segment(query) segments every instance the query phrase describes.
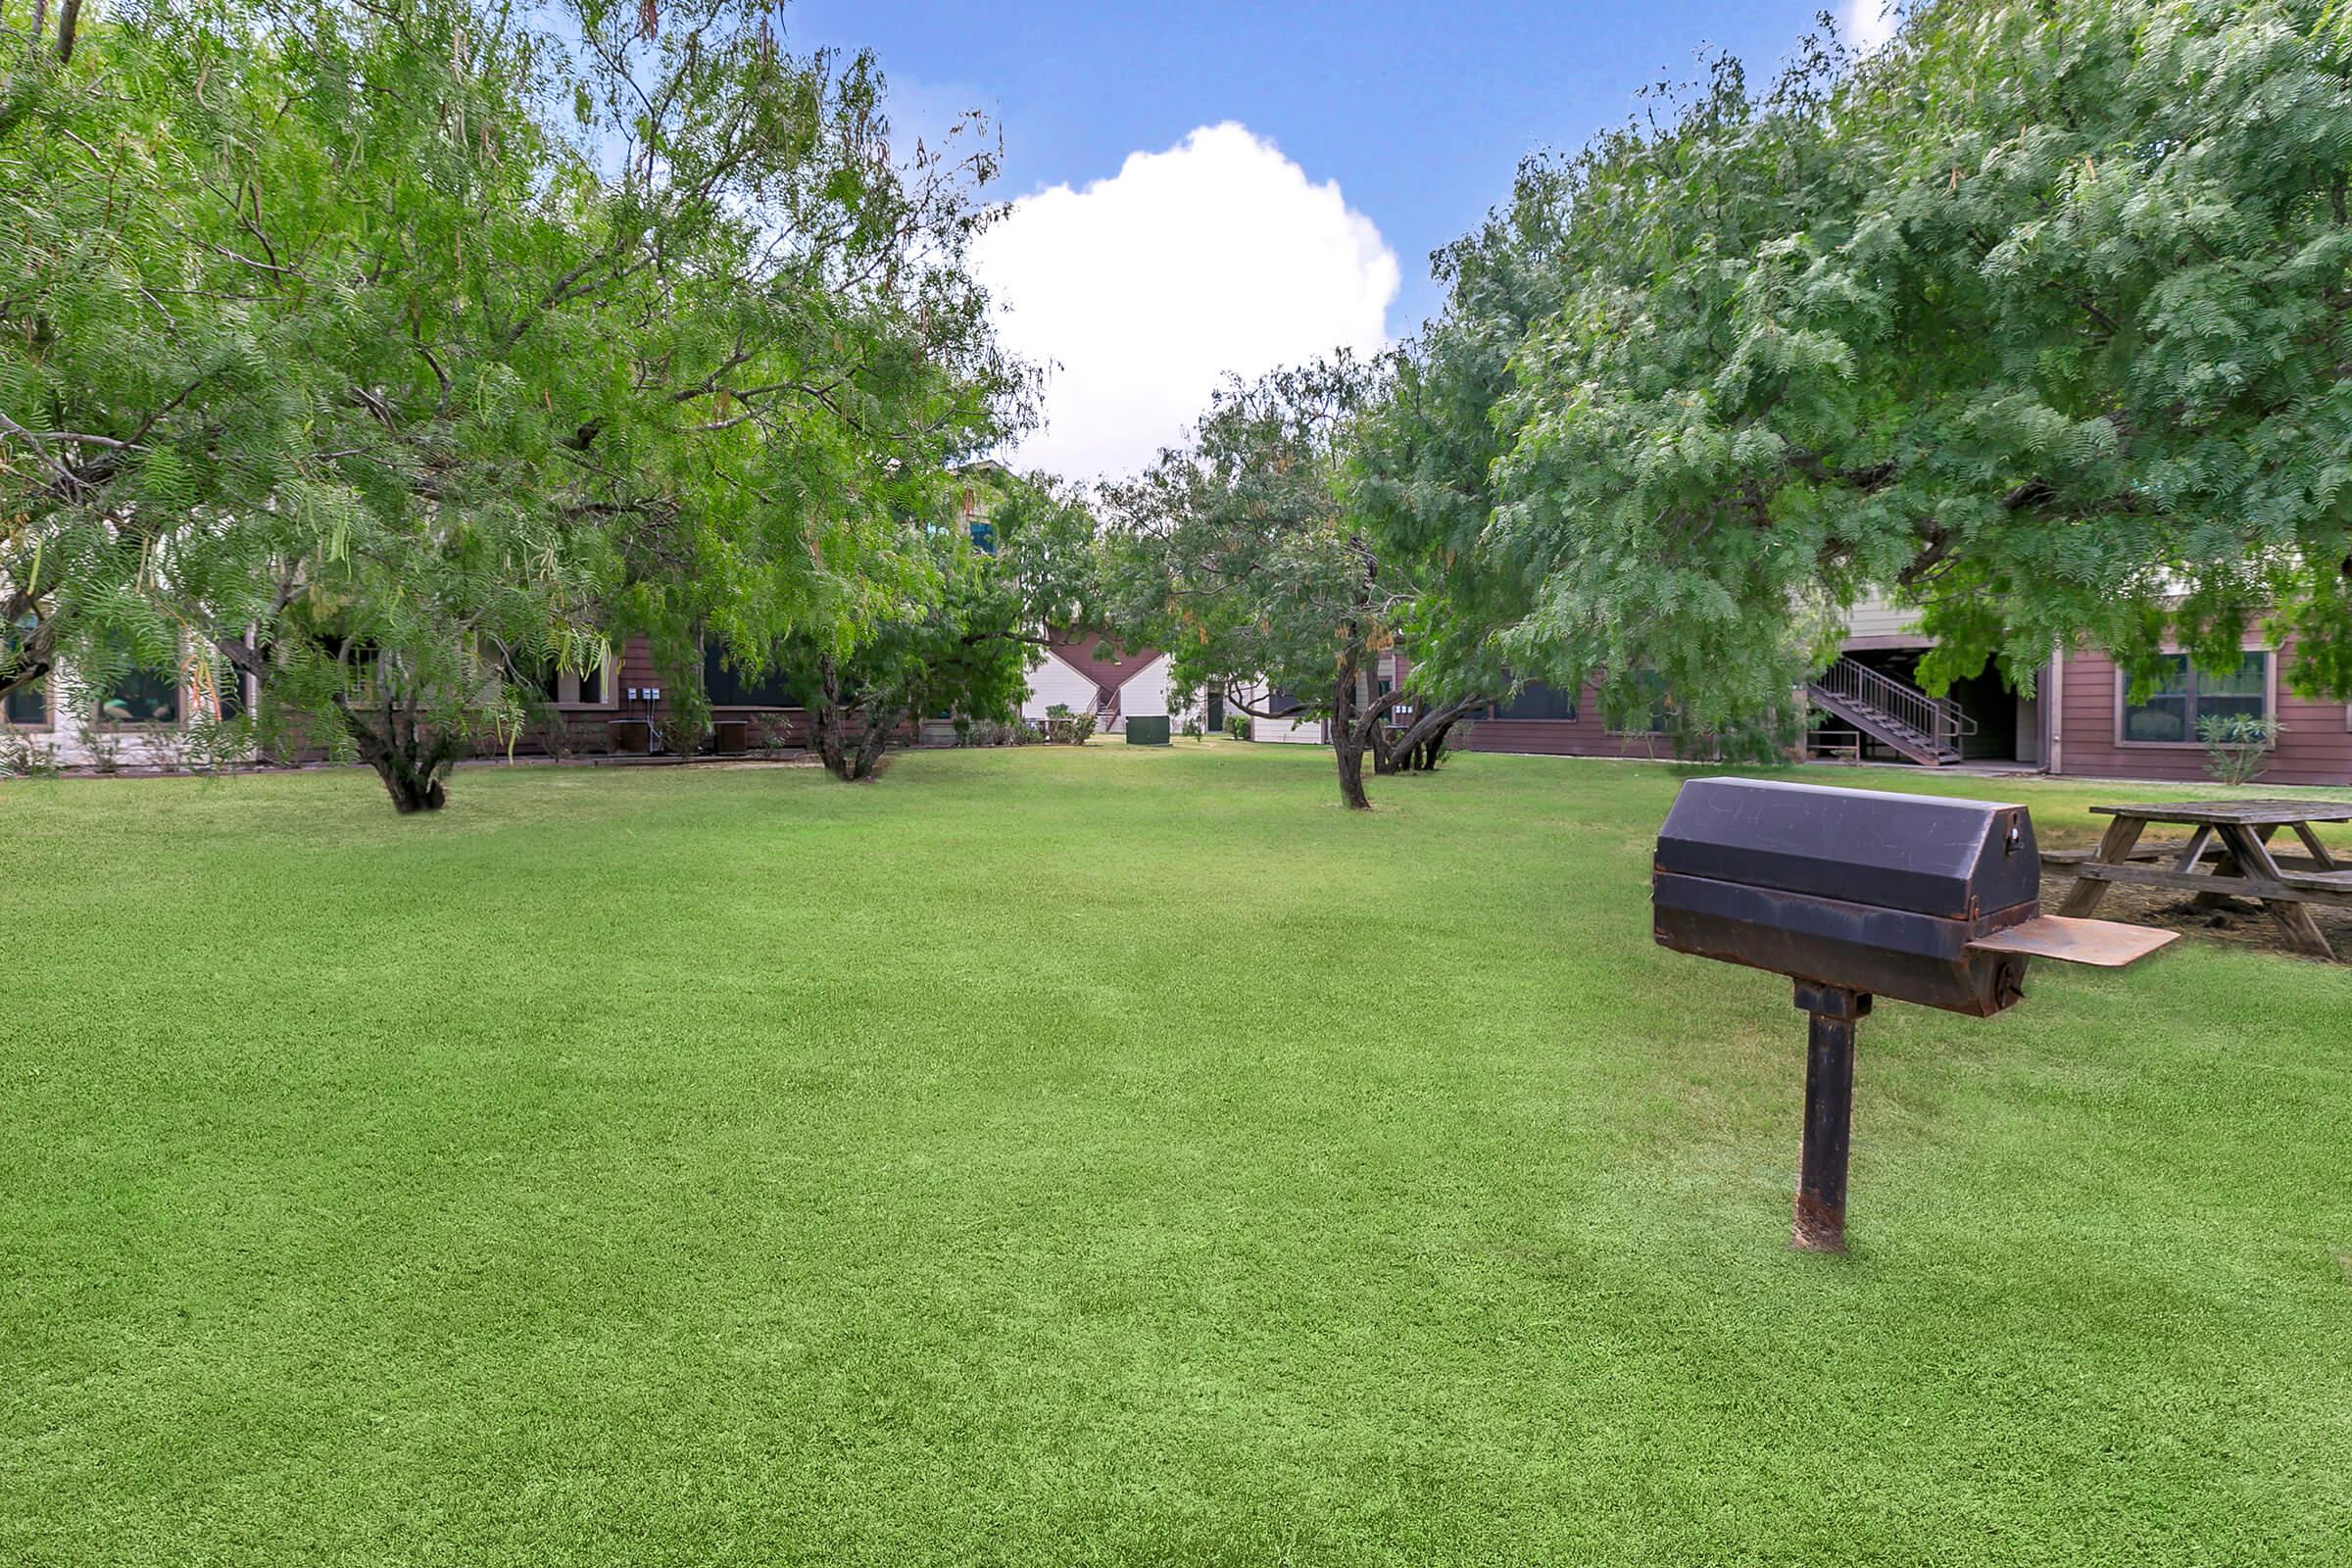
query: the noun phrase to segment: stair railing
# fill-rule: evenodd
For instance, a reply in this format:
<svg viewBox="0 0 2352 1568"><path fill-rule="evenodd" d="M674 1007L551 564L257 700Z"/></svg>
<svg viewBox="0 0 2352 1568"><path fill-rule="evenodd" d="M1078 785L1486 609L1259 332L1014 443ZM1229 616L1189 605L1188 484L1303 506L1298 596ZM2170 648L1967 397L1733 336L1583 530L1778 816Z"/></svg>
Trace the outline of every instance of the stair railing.
<svg viewBox="0 0 2352 1568"><path fill-rule="evenodd" d="M1949 701L1936 699L1917 688L1887 676L1848 657L1841 657L1815 678L1813 685L1830 695L1880 711L1929 740L1937 752L1960 750L1958 741L1977 732L1976 722Z"/></svg>

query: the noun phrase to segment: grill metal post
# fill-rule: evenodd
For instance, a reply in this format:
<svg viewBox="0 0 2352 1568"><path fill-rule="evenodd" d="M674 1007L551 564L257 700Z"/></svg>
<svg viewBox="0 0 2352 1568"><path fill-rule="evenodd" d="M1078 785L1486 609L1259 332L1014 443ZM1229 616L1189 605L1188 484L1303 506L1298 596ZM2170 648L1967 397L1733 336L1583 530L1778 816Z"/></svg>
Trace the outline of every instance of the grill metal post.
<svg viewBox="0 0 2352 1568"><path fill-rule="evenodd" d="M1871 1011L1871 994L1798 980L1794 988L1795 1004L1810 1015L1802 1143L1790 1246L1804 1251L1844 1252L1844 1211L1850 1143L1856 1033L1859 1021Z"/></svg>

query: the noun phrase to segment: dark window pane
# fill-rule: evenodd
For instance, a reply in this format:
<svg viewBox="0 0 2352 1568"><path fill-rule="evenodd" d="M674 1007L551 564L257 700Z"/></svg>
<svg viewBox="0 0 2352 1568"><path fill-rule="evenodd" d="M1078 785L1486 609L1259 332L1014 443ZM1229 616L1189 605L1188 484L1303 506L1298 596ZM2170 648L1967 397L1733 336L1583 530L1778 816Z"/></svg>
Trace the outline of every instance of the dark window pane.
<svg viewBox="0 0 2352 1568"><path fill-rule="evenodd" d="M38 725L48 721L45 680L28 683L10 692L6 701L6 720L16 724Z"/></svg>
<svg viewBox="0 0 2352 1568"><path fill-rule="evenodd" d="M1642 734L1671 734L1676 726L1676 710L1670 695L1666 691L1663 677L1652 671L1642 671L1636 677L1637 688L1648 699L1646 706L1622 714L1609 727L1619 733Z"/></svg>
<svg viewBox="0 0 2352 1568"><path fill-rule="evenodd" d="M983 520L970 523L970 536L973 546L984 554L993 556L995 552L995 535L993 523Z"/></svg>
<svg viewBox="0 0 2352 1568"><path fill-rule="evenodd" d="M1574 720L1577 716L1577 706L1571 695L1539 681L1530 680L1507 702L1496 704L1493 715L1498 719L1556 720Z"/></svg>
<svg viewBox="0 0 2352 1568"><path fill-rule="evenodd" d="M2146 704L2128 705L2125 711L2124 739L2136 742L2175 742L2191 739L2187 720L2188 699L2185 692L2153 696Z"/></svg>
<svg viewBox="0 0 2352 1568"><path fill-rule="evenodd" d="M2268 711L2269 654L2261 651L2246 654L2234 669L2218 673L2194 668L2186 655L2165 655L2163 682L2142 702L2131 702L2128 691L2123 712L2122 739L2132 743L2187 743L2197 741L2200 723L2207 718L2236 716L2263 717Z"/></svg>
<svg viewBox="0 0 2352 1568"><path fill-rule="evenodd" d="M1277 689L1269 692L1266 701L1266 711L1270 716L1281 717L1297 711L1304 706L1301 702L1287 692Z"/></svg>
<svg viewBox="0 0 2352 1568"><path fill-rule="evenodd" d="M578 702L585 704L600 704L604 701L605 669L601 663L577 677Z"/></svg>
<svg viewBox="0 0 2352 1568"><path fill-rule="evenodd" d="M180 716L179 687L176 674L164 675L143 671L130 671L117 680L101 705L100 718L115 723L176 723Z"/></svg>
<svg viewBox="0 0 2352 1568"><path fill-rule="evenodd" d="M706 646L704 668L706 691L711 705L719 707L798 707L789 683L781 673L772 670L756 682L748 679L726 663L724 645L713 642Z"/></svg>

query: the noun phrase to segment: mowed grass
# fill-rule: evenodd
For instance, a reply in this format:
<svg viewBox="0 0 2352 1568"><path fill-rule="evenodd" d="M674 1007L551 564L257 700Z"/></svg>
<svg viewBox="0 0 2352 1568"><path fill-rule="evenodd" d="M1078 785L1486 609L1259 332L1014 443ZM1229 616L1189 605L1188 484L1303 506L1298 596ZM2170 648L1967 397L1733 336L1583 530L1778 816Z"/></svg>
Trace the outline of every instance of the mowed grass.
<svg viewBox="0 0 2352 1568"><path fill-rule="evenodd" d="M2352 970L2190 941L2121 974L2038 967L2025 1005L1987 1022L1890 1004L1863 1029L1849 1259L1787 1252L1803 1035L1786 981L1656 950L1646 920L1648 849L1680 776L1672 767L1468 756L1434 779L1376 781L1377 813L1345 814L1320 751L1186 744L907 756L871 788L798 769L463 771L443 816L400 821L366 774L0 786L8 973L0 1178L0 1563L28 1564L1058 1563L2321 1564L2352 1560ZM1936 788L2030 801L2047 842L2089 838L2085 803L2152 791L1937 780Z"/></svg>

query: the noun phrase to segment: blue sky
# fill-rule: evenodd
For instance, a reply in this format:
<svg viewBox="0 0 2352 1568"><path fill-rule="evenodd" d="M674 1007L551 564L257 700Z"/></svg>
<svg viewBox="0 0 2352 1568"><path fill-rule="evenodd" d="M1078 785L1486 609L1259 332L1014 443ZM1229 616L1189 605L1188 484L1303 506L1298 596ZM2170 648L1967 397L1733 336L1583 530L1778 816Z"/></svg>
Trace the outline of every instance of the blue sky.
<svg viewBox="0 0 2352 1568"><path fill-rule="evenodd" d="M1014 346L1062 368L1049 404L1057 427L1121 396L1150 402L1154 381L1165 408L1123 414L1131 428L1029 452L1070 469L1131 467L1174 407L1198 408L1206 366L1252 374L1321 337L1364 347L1367 333L1407 334L1439 302L1427 253L1470 227L1506 189L1515 161L1535 146L1573 146L1631 112L1644 83L1691 76L1701 48L1727 48L1768 72L1809 22L1819 0L1662 0L1649 4L1298 4L1143 6L806 0L785 14L795 46L870 47L880 57L901 129L934 130L966 106L989 113L1006 143L1005 198L1069 188L1019 217L1025 232L1004 238L984 272L1022 322ZM1094 200L1124 173L1149 176L1123 200ZM1160 339L1131 338L1139 315L1165 316ZM1383 293L1382 246L1395 257L1395 282ZM1197 349L1184 365L1160 357L1162 346ZM1223 138L1187 146L1202 127L1225 127ZM1204 260L1222 280L1192 288ZM1134 270L1126 293L1107 285ZM1201 335L1232 340L1212 351Z"/></svg>

